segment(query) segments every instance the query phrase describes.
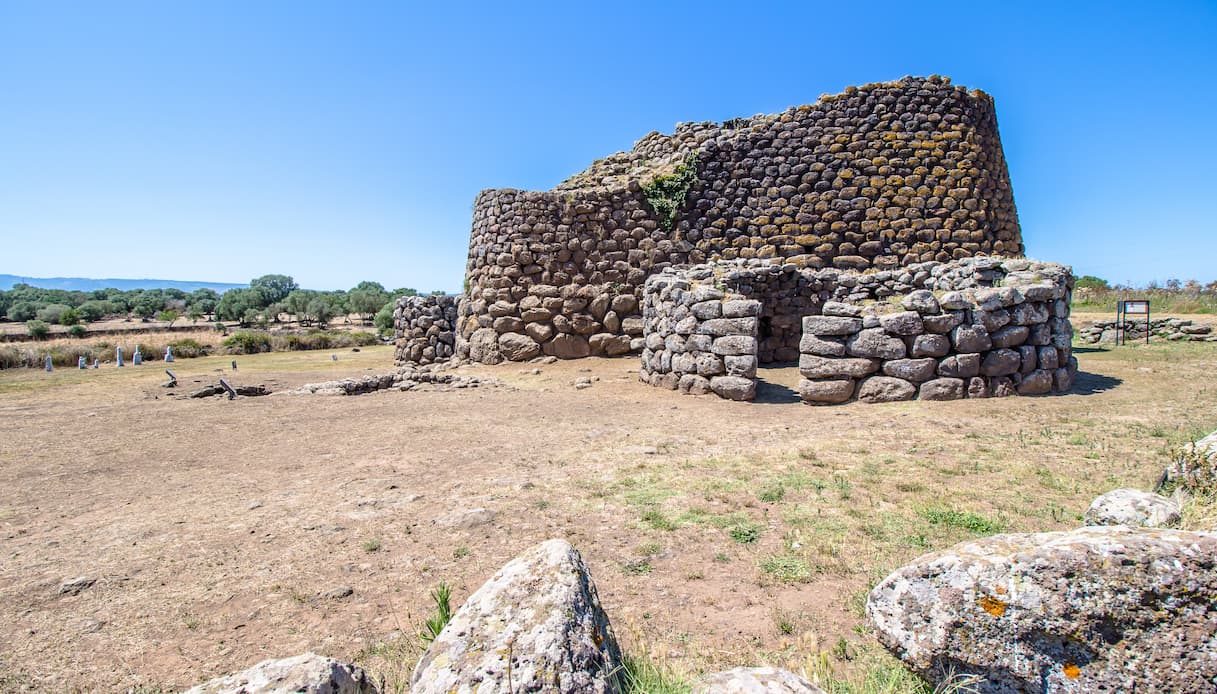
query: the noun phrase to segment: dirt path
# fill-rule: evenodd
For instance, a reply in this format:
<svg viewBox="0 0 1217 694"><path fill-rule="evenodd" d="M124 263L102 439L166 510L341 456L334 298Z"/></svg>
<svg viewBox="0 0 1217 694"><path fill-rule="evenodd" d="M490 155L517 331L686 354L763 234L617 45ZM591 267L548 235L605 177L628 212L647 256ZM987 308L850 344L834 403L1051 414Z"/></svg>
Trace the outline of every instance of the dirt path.
<svg viewBox="0 0 1217 694"><path fill-rule="evenodd" d="M513 387L439 392L387 392L355 397L295 396L193 400L170 397L160 368L0 372L0 674L0 691L32 682L40 690L117 691L131 686L181 688L266 658L312 650L365 663L389 675L428 610L427 591L444 579L460 601L522 548L551 537L566 537L586 555L614 624L631 650L648 650L683 670L766 661L796 667L823 650L844 668L851 653L873 648L871 637L857 632L863 593L882 573L919 554L970 537L967 530L934 525L922 511L929 506L957 507L1018 531L1073 528L1092 496L1115 486L1147 486L1177 443L1216 426L1217 352L1212 345L1168 345L1081 353L1084 374L1077 393L1060 397L812 408L790 401L795 370L765 370L761 402L744 404L657 390L637 383L635 359L593 359L555 364L465 368L462 373L500 377ZM266 383L274 390L390 367L391 347L352 353L287 353L242 357L234 375L226 357L182 360L175 369L186 390L228 373L240 384ZM62 581L81 575L96 581L77 595L60 593ZM572 386L581 375L599 379L585 391Z"/></svg>

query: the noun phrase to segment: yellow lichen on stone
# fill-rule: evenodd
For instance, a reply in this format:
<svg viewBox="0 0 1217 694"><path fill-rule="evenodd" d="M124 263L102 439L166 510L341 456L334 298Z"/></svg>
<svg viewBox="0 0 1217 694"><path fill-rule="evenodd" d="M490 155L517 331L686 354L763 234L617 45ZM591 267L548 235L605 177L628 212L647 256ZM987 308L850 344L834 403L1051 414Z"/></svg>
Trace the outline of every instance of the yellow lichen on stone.
<svg viewBox="0 0 1217 694"><path fill-rule="evenodd" d="M1003 616L1007 608L1007 604L997 599L988 596L984 596L978 600L978 604L987 612L995 617L999 617Z"/></svg>
<svg viewBox="0 0 1217 694"><path fill-rule="evenodd" d="M1080 668L1075 663L1064 663L1063 670L1065 676L1071 679L1077 679L1080 675Z"/></svg>

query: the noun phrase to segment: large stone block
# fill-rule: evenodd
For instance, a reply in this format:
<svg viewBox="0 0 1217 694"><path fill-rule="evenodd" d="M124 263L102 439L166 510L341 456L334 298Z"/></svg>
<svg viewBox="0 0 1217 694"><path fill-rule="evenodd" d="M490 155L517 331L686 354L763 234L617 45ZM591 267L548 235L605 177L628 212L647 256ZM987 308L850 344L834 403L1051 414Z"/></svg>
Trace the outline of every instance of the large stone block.
<svg viewBox="0 0 1217 694"><path fill-rule="evenodd" d="M622 692L620 651L609 621L602 608L590 574L579 553L564 540L548 540L512 560L469 597L421 657L411 679L411 694L449 694L453 692L479 692L490 694L531 691L608 694Z"/></svg>
<svg viewBox="0 0 1217 694"><path fill-rule="evenodd" d="M723 398L737 401L754 400L756 390L756 380L735 376L717 376L710 379L710 385L713 392Z"/></svg>
<svg viewBox="0 0 1217 694"><path fill-rule="evenodd" d="M917 387L911 383L902 379L885 376L872 376L862 381L859 386L857 396L860 401L868 403L878 403L911 400L917 395Z"/></svg>
<svg viewBox="0 0 1217 694"><path fill-rule="evenodd" d="M802 400L812 404L838 404L848 401L854 394L856 383L853 379L839 379L817 380L801 379L798 384L798 391Z"/></svg>
<svg viewBox="0 0 1217 694"><path fill-rule="evenodd" d="M570 359L583 358L589 356L591 352L589 344L586 338L580 335L560 334L542 346L543 352L547 355L556 357L560 359Z"/></svg>
<svg viewBox="0 0 1217 694"><path fill-rule="evenodd" d="M977 676L977 692L1197 692L1217 689L1217 538L1217 534L1135 529L1113 526L1047 533L992 536L921 557L882 580L870 593L865 610L882 643L909 667L936 685L951 676Z"/></svg>
<svg viewBox="0 0 1217 694"><path fill-rule="evenodd" d="M864 358L827 358L804 354L799 357L800 374L805 378L812 379L841 378L860 378L879 371L881 360Z"/></svg>
<svg viewBox="0 0 1217 694"><path fill-rule="evenodd" d="M848 338L846 342L847 352L851 355L857 357L869 357L885 359L899 359L904 357L906 353L905 343L900 338L889 335L881 328L867 328Z"/></svg>
<svg viewBox="0 0 1217 694"><path fill-rule="evenodd" d="M852 335L862 329L862 320L858 318L837 316L805 316L803 320L803 333L819 336L835 336Z"/></svg>

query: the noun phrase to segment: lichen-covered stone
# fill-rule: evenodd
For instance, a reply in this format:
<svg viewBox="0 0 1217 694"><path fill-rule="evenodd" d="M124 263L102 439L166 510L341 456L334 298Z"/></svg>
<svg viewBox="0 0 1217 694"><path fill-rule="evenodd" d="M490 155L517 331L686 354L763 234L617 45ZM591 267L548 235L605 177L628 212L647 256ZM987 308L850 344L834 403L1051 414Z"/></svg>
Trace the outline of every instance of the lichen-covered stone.
<svg viewBox="0 0 1217 694"><path fill-rule="evenodd" d="M528 550L499 570L491 579L470 596L422 656L411 679L410 694L508 694L512 692L546 691L569 694L621 692L620 675L621 655L608 619L602 610L593 581L579 553L564 540L550 540Z"/></svg>
<svg viewBox="0 0 1217 694"><path fill-rule="evenodd" d="M905 380L898 378L883 376L872 376L862 381L859 386L857 396L860 401L868 403L878 403L911 400L917 395L917 387Z"/></svg>
<svg viewBox="0 0 1217 694"><path fill-rule="evenodd" d="M1111 526L1047 533L992 536L921 557L882 580L869 594L866 611L883 644L910 668L937 684L951 674L978 675L977 692L1198 692L1217 688L1217 535Z"/></svg>
<svg viewBox="0 0 1217 694"><path fill-rule="evenodd" d="M289 658L265 660L242 672L214 679L187 690L186 694L375 694L377 689L368 676L361 668L311 653L307 653Z"/></svg>
<svg viewBox="0 0 1217 694"><path fill-rule="evenodd" d="M701 678L694 684L691 694L825 694L823 690L792 672L774 667L738 667L731 670L710 674Z"/></svg>
<svg viewBox="0 0 1217 694"><path fill-rule="evenodd" d="M1124 488L1106 492L1093 500L1084 517L1085 524L1091 526L1124 525L1132 527L1164 527L1180 522L1182 509L1177 500L1141 490Z"/></svg>

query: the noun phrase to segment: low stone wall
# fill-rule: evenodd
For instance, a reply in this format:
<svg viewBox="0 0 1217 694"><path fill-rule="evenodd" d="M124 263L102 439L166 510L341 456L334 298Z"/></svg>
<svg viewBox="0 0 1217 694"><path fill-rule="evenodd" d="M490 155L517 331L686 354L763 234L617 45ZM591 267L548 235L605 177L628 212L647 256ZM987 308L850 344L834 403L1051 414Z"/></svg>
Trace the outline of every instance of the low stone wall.
<svg viewBox="0 0 1217 694"><path fill-rule="evenodd" d="M751 400L755 397L758 342L757 338L761 303L715 285L713 271L708 265L685 273L668 273L652 276L645 285L643 309L645 342L641 358L640 379L650 384L692 394L716 393L721 397L736 400Z"/></svg>
<svg viewBox="0 0 1217 694"><path fill-rule="evenodd" d="M1217 342L1217 337L1210 326L1196 323L1190 319L1186 319L1165 316L1157 318L1152 318L1149 325L1150 338L1159 338L1177 341L1202 341ZM1079 339L1090 344L1112 344L1116 342L1118 332L1123 332L1124 341L1133 343L1146 340L1145 320L1138 321L1134 319L1124 322L1121 330L1117 332L1117 327L1121 327L1116 320L1097 321L1079 330Z"/></svg>
<svg viewBox="0 0 1217 694"><path fill-rule="evenodd" d="M1071 353L1072 328L1069 323L1065 284L1045 283L1021 287L1006 286L939 293L919 289L903 297L901 311L890 304L859 306L835 302L824 304L824 315L803 318L804 335L801 345L799 394L806 403L835 404L855 399L871 403L914 399L937 400L1063 392L1072 386L1077 364Z"/></svg>
<svg viewBox="0 0 1217 694"><path fill-rule="evenodd" d="M456 352L456 325L459 297L449 296L411 296L398 298L394 310L394 319L396 342L395 362L398 366L408 363L425 364L449 360Z"/></svg>
<svg viewBox="0 0 1217 694"><path fill-rule="evenodd" d="M901 270L858 273L834 268L814 269L757 260L722 262L668 269L647 279L643 294L644 339L641 379L651 384L696 394L711 392L736 400L754 398L757 364L798 359L803 379L798 386L804 402L831 405L856 399L874 402L919 398L938 400L1066 391L1071 387L1077 366L1071 351L1072 327L1068 319L1072 275L1066 266L1024 260L985 257L915 264Z"/></svg>

